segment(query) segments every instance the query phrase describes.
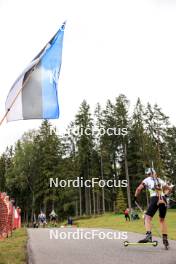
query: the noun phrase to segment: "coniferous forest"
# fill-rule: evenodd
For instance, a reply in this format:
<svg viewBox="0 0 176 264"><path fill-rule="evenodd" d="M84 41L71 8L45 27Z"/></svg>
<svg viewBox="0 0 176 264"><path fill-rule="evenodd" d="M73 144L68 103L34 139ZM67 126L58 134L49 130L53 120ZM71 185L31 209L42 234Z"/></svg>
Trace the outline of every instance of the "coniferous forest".
<svg viewBox="0 0 176 264"><path fill-rule="evenodd" d="M153 166L160 177L175 184L176 180L176 127L171 124L168 117L164 114L159 106L149 104L143 105L139 98L131 111L129 100L124 95L120 95L114 100L113 104L109 99L103 109L98 103L93 114L87 101L83 101L80 106L74 120L69 125L67 130L64 135L60 135L56 128L51 125L49 121L44 120L38 130L31 130L26 132L22 137L14 146L8 146L6 150L0 157L0 192L6 191L10 197L14 197L16 204L22 208L22 220L29 223L34 213L38 214L42 209L48 215L53 208L58 215L59 219L63 219L69 215L77 216L101 214L108 211L117 212L123 211L127 205L127 188L112 188L95 186L90 188L86 187L71 188L67 187L63 188L59 187L57 188L49 186L50 178L62 180L75 179L78 177L84 181L88 179L97 178L106 180L111 179L121 180L126 179L127 168L128 170L131 199L133 199L135 189L140 182L144 177L144 168ZM144 192L140 202L145 206L147 202L147 193ZM102 133L109 128L115 128L115 133ZM83 133L86 129L94 133ZM82 131L82 133L76 133L73 131ZM126 129L127 133L123 133Z"/></svg>

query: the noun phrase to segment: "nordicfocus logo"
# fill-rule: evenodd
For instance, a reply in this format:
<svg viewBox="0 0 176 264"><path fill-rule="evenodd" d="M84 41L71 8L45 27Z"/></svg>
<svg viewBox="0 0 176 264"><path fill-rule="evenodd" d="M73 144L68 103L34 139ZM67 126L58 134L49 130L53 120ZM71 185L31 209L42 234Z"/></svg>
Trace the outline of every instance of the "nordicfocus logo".
<svg viewBox="0 0 176 264"><path fill-rule="evenodd" d="M89 135L98 136L102 136L106 134L106 135L111 136L115 135L118 136L125 136L129 133L128 132L127 128L122 128L112 127L107 128L101 127L100 128L96 127L86 128L80 127L77 127L70 129L70 133L74 134L76 136L80 136L84 135L91 136Z"/></svg>
<svg viewBox="0 0 176 264"><path fill-rule="evenodd" d="M68 187L73 187L77 188L80 187L95 188L93 187L98 186L101 188L107 187L111 188L115 187L116 188L126 188L128 185L128 181L126 180L117 180L113 179L107 180L101 180L98 178L93 178L89 180L84 180L83 177L78 177L74 180L70 179L66 180L60 180L57 178L50 178L50 185L49 183L50 188L54 187L58 188L59 187L63 188Z"/></svg>
<svg viewBox="0 0 176 264"><path fill-rule="evenodd" d="M89 230L78 229L74 231L63 231L56 229L57 230L52 229L50 230L49 231L49 236L51 240L55 239L56 240L83 240L83 239L87 240L91 240L98 239L102 240L106 239L111 240L127 240L128 238L127 232L121 232L107 231L93 230L87 231Z"/></svg>

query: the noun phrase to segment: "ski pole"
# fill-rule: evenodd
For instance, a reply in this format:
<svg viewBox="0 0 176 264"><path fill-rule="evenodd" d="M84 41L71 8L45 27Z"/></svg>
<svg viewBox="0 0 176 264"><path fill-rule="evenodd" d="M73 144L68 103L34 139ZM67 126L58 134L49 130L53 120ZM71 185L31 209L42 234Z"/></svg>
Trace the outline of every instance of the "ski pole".
<svg viewBox="0 0 176 264"><path fill-rule="evenodd" d="M144 211L143 210L137 202L136 200L135 203L139 210L144 214Z"/></svg>
<svg viewBox="0 0 176 264"><path fill-rule="evenodd" d="M169 198L172 202L176 203L176 200L175 200L171 198Z"/></svg>
<svg viewBox="0 0 176 264"><path fill-rule="evenodd" d="M145 212L138 203L136 200L135 203L137 207L141 212L143 215L144 218L145 216Z"/></svg>

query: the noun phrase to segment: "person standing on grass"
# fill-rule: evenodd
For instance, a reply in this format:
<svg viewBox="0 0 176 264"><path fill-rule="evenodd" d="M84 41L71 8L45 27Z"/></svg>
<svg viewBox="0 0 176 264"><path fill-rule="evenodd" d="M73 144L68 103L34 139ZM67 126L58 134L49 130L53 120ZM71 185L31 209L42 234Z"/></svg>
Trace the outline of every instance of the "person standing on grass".
<svg viewBox="0 0 176 264"><path fill-rule="evenodd" d="M127 222L129 220L130 222L129 210L130 212L129 208L126 208L125 212L124 210L124 215Z"/></svg>
<svg viewBox="0 0 176 264"><path fill-rule="evenodd" d="M165 246L169 246L168 240L168 236L167 225L165 219L167 211L167 203L166 198L164 192L164 188L165 190L167 189L169 193L173 189L165 183L162 179L158 178L156 173L154 169L153 168L149 168L145 170L146 177L147 176L137 188L135 193L134 202L136 202L137 198L143 189L148 189L150 194L150 202L149 206L145 215L145 222L146 234L145 238L139 241L139 243L143 243L152 242L152 220L154 216L158 209L159 209L159 218L162 235L163 239L163 243Z"/></svg>
<svg viewBox="0 0 176 264"><path fill-rule="evenodd" d="M72 226L73 224L73 220L71 216L70 215L67 219L67 224Z"/></svg>

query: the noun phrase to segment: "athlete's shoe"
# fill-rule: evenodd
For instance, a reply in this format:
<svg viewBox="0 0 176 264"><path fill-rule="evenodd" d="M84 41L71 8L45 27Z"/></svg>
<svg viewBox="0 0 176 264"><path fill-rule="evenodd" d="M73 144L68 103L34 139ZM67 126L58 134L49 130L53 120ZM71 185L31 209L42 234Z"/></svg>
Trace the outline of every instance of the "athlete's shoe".
<svg viewBox="0 0 176 264"><path fill-rule="evenodd" d="M146 235L147 236L143 239L138 241L138 243L151 243L152 241L152 233L151 232L147 232Z"/></svg>

